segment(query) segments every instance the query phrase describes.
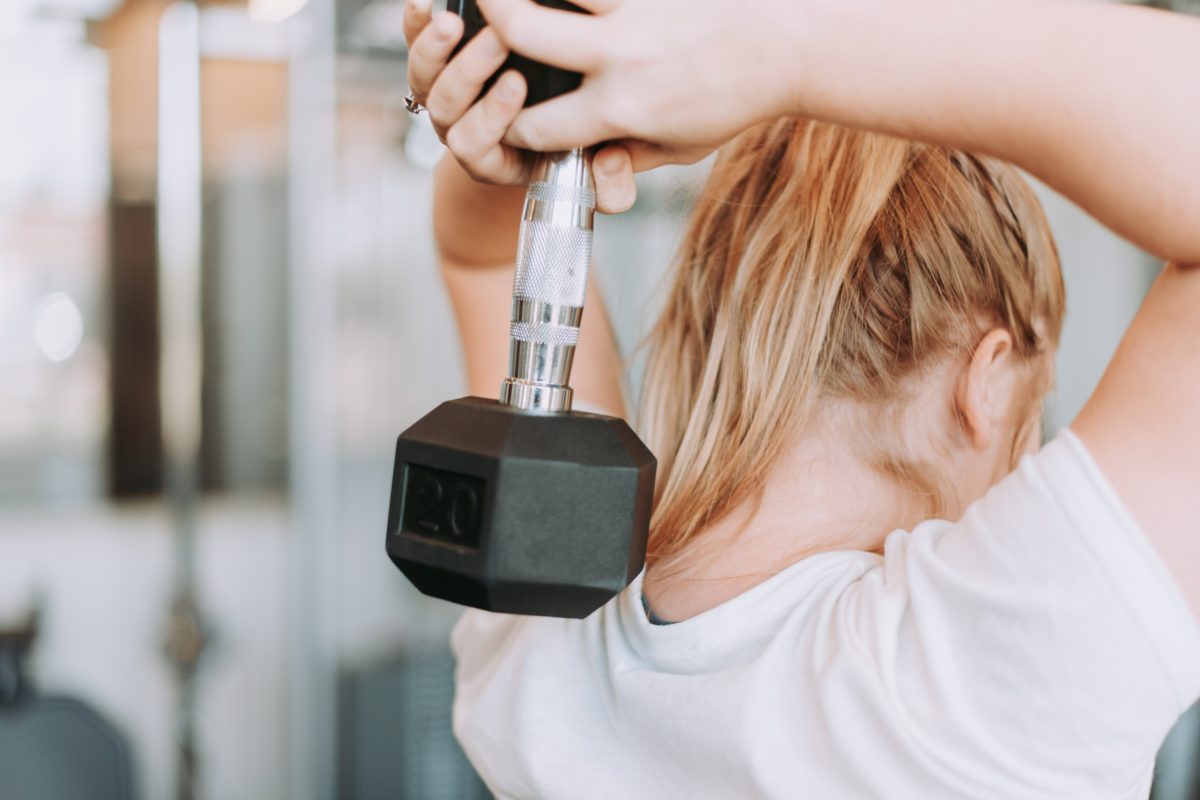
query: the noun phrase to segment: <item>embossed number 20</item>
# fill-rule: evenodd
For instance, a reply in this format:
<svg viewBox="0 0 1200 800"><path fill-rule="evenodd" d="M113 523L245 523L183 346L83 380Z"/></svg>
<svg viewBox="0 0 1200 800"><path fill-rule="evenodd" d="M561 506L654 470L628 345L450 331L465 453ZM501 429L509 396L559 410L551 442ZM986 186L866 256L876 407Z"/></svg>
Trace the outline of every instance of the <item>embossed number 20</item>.
<svg viewBox="0 0 1200 800"><path fill-rule="evenodd" d="M447 532L456 540L474 533L478 523L479 497L474 487L463 482L456 481L451 475L434 475L422 470L420 474L414 475L409 490L409 519L422 533L443 538Z"/></svg>

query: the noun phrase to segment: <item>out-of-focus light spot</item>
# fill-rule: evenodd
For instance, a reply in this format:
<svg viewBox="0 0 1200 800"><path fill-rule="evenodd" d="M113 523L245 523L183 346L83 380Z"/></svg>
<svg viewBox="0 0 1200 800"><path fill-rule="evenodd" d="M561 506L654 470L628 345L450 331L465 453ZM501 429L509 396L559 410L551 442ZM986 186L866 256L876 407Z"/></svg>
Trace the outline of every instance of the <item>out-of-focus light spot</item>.
<svg viewBox="0 0 1200 800"><path fill-rule="evenodd" d="M248 8L248 16L252 21L262 23L275 23L282 22L300 11L306 4L308 0L250 0Z"/></svg>
<svg viewBox="0 0 1200 800"><path fill-rule="evenodd" d="M40 349L51 361L60 362L66 360L76 352L83 339L83 322L81 314L76 304L66 293L55 292L46 296L39 304L34 316L34 335Z"/></svg>

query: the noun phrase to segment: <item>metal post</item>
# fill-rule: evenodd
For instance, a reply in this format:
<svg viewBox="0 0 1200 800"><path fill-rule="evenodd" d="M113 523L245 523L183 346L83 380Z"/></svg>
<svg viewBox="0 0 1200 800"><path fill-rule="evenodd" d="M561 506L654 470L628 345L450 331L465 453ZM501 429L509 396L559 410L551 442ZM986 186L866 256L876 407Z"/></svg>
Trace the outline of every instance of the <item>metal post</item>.
<svg viewBox="0 0 1200 800"><path fill-rule="evenodd" d="M290 729L288 797L297 800L334 800L336 789L338 553L336 418L336 267L334 213L336 209L336 33L334 0L312 0L288 22L290 43L289 78L289 425L291 533L289 539Z"/></svg>
<svg viewBox="0 0 1200 800"><path fill-rule="evenodd" d="M197 600L196 551L196 511L201 423L202 334L201 302L202 145L200 123L200 59L198 10L192 2L177 2L166 8L159 23L158 60L158 99L157 232L159 269L160 397L167 491L174 532L173 595L165 632L164 649L175 673L178 693L177 730L178 753L176 797L180 800L191 800L199 794L195 719L196 701L195 675L206 640Z"/></svg>

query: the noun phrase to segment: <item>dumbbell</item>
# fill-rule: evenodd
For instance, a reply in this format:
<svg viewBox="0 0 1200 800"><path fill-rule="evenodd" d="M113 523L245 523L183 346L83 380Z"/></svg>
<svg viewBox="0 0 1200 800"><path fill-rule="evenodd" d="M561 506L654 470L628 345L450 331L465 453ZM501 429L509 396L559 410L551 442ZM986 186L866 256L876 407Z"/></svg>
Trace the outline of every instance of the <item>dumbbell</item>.
<svg viewBox="0 0 1200 800"><path fill-rule="evenodd" d="M623 419L573 411L569 377L583 312L592 244L595 191L589 151L577 150L540 157L526 196L520 230L512 303L508 373L496 400L468 396L442 404L402 433L397 442L386 545L388 556L412 583L424 594L494 612L576 618L586 617L622 590L643 568L657 461Z"/></svg>

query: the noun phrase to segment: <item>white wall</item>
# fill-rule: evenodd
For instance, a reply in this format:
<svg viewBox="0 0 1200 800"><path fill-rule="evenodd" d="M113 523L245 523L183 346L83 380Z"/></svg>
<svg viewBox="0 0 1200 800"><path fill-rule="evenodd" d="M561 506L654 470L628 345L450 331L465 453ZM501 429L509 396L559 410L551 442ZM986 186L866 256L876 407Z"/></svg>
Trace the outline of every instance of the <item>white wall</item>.
<svg viewBox="0 0 1200 800"><path fill-rule="evenodd" d="M1048 406L1048 428L1052 431L1069 424L1090 396L1161 265L1149 256L1106 229L1077 207L1044 186L1037 184L1038 193L1048 216L1058 245L1067 287L1067 313L1058 359L1057 386Z"/></svg>

